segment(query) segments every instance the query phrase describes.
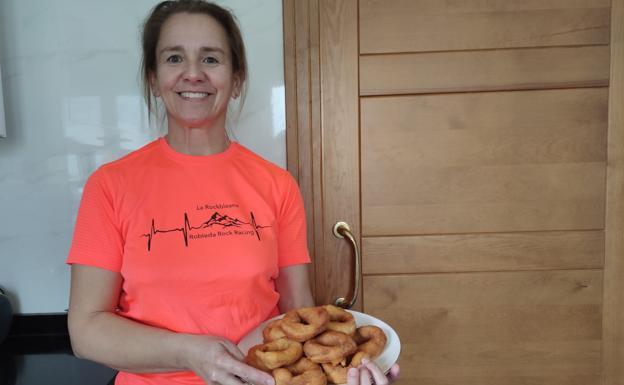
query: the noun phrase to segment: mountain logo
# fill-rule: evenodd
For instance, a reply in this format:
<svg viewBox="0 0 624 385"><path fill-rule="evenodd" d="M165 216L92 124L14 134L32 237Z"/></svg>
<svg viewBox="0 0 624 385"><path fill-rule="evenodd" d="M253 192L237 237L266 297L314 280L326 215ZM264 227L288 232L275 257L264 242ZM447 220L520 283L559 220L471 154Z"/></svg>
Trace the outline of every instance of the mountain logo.
<svg viewBox="0 0 624 385"><path fill-rule="evenodd" d="M209 219L194 227L190 222L187 212L184 213L184 223L182 227L177 227L169 229L160 229L156 227L155 220L152 218L150 232L143 234L140 236L148 238L147 245L148 252L151 251L152 241L157 234L162 234L176 232L181 232L184 240L185 246L188 247L189 233L194 230L200 230L215 227L221 230L231 228L247 228L251 229L259 241L261 241L260 232L258 231L271 226L263 226L257 224L253 212L250 212L250 220L247 222L241 220L227 215L223 215L215 211Z"/></svg>

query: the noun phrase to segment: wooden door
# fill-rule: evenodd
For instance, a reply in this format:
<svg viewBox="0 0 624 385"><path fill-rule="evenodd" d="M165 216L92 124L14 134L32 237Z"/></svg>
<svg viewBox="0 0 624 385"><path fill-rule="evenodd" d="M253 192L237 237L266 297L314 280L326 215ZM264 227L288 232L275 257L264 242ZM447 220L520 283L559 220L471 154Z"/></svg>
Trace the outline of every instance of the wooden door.
<svg viewBox="0 0 624 385"><path fill-rule="evenodd" d="M624 218L624 119L622 115L624 70L624 0L462 1L414 0L284 0L288 168L299 180L306 204L317 303L326 303L353 290L351 246L332 235L332 227L337 220L349 222L362 248L362 290L355 308L383 319L396 329L402 341L402 383L433 385L545 384L549 385L624 384Z"/></svg>

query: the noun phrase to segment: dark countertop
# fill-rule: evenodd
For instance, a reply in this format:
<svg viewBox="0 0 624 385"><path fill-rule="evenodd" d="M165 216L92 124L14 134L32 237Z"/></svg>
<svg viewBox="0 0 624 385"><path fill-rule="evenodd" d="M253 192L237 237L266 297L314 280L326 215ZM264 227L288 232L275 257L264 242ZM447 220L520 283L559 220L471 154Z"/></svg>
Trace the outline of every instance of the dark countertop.
<svg viewBox="0 0 624 385"><path fill-rule="evenodd" d="M116 372L112 369L90 361L79 359L72 354L67 326L67 314L47 314L45 315L14 315L8 338L0 346L0 385L28 385L51 384L78 385L107 385Z"/></svg>
<svg viewBox="0 0 624 385"><path fill-rule="evenodd" d="M0 366L0 385L45 385L53 384L76 385L107 385L114 374L114 370L92 362L79 359L70 354L60 353L46 353L44 354L28 354L3 356Z"/></svg>

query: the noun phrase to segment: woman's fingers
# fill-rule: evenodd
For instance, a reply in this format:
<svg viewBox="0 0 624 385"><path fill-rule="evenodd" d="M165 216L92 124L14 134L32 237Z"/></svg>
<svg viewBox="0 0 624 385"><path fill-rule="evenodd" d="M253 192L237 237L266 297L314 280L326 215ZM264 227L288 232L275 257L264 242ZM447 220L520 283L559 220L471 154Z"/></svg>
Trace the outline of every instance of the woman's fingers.
<svg viewBox="0 0 624 385"><path fill-rule="evenodd" d="M363 366L359 371L359 385L372 385L372 381L371 374L367 368L368 367Z"/></svg>
<svg viewBox="0 0 624 385"><path fill-rule="evenodd" d="M389 385L389 380L386 376L376 364L372 362L367 359L363 359L362 362L363 370L362 368L361 373L366 372L369 379L372 377L373 380L376 385Z"/></svg>
<svg viewBox="0 0 624 385"><path fill-rule="evenodd" d="M244 381L237 377L231 374L224 372L219 372L214 376L213 380L208 383L212 384L216 383L222 385L244 385Z"/></svg>
<svg viewBox="0 0 624 385"><path fill-rule="evenodd" d="M254 385L275 385L273 377L269 374L248 365L244 362L245 357L238 347L228 340L220 339L216 342L221 346L216 346L217 350L209 361L209 365L202 370L209 378L210 382L216 382L222 385L240 385L246 383Z"/></svg>
<svg viewBox="0 0 624 385"><path fill-rule="evenodd" d="M347 385L359 385L360 380L359 375L360 377L359 370L355 368L350 368L347 373Z"/></svg>
<svg viewBox="0 0 624 385"><path fill-rule="evenodd" d="M245 357L245 355L241 352L239 348L231 342L227 340L223 340L221 343L230 354L236 359L240 361L244 361Z"/></svg>
<svg viewBox="0 0 624 385"><path fill-rule="evenodd" d="M394 364L390 369L388 375L390 381L394 381L398 379L400 374L400 369L398 364Z"/></svg>
<svg viewBox="0 0 624 385"><path fill-rule="evenodd" d="M247 382L256 385L275 385L273 377L267 373L254 368L230 356L231 357L226 358L223 366L227 373L237 377L244 382Z"/></svg>
<svg viewBox="0 0 624 385"><path fill-rule="evenodd" d="M359 368L353 368L349 369L347 377L347 385L387 385L398 379L400 370L398 364L395 364L390 368L387 377L376 364L366 359L365 358Z"/></svg>

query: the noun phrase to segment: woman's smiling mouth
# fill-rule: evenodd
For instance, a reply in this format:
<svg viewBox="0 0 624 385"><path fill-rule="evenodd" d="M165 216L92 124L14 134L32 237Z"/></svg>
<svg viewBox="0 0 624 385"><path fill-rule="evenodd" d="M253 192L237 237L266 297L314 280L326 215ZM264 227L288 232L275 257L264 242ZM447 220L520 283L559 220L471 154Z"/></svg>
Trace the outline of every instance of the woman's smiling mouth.
<svg viewBox="0 0 624 385"><path fill-rule="evenodd" d="M201 99L207 97L212 94L205 92L179 92L178 95L185 99L191 100L196 99Z"/></svg>

